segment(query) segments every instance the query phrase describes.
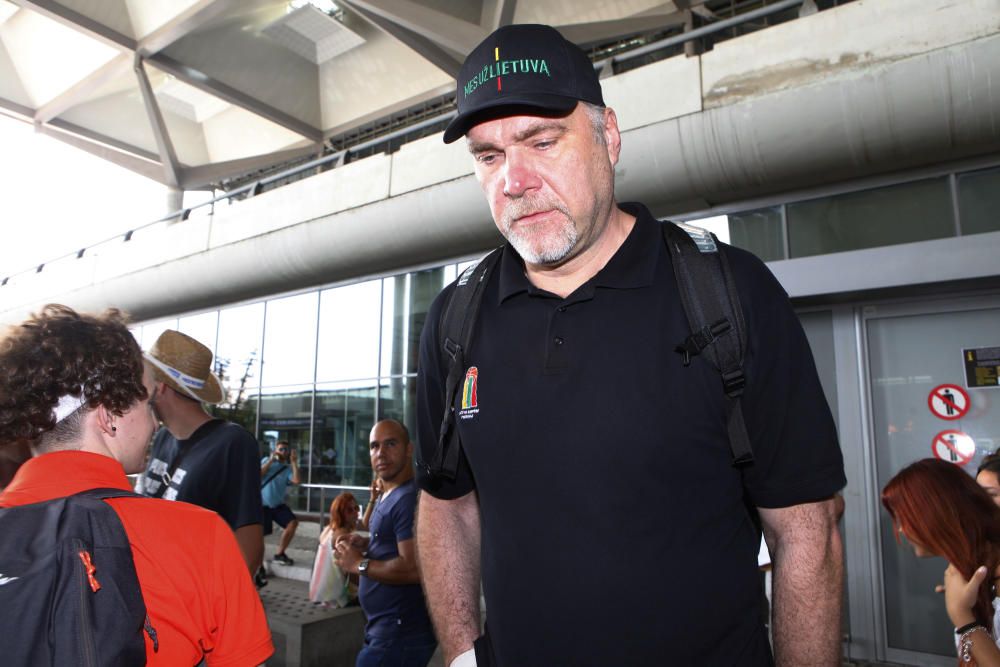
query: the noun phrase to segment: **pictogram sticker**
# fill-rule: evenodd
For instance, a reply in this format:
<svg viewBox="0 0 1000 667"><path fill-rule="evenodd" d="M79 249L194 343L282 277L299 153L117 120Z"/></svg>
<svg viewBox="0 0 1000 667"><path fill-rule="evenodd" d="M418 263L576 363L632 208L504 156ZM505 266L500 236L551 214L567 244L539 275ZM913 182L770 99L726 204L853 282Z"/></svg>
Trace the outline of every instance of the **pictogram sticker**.
<svg viewBox="0 0 1000 667"><path fill-rule="evenodd" d="M958 465L965 465L974 457L976 450L975 442L968 434L958 430L945 430L936 435L932 443L932 449L935 456L939 459Z"/></svg>
<svg viewBox="0 0 1000 667"><path fill-rule="evenodd" d="M934 388L928 396L928 405L932 414L939 418L946 420L957 420L966 415L970 406L969 394L960 386L952 384L943 384Z"/></svg>

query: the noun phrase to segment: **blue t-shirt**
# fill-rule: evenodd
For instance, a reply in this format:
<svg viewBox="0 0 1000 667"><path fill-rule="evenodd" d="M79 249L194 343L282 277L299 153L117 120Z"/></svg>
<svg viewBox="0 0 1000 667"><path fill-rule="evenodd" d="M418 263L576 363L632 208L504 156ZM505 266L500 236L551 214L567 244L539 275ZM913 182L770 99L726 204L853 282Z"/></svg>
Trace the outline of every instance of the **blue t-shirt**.
<svg viewBox="0 0 1000 667"><path fill-rule="evenodd" d="M270 480L261 488L262 504L267 507L274 508L284 504L288 484L292 477L291 466L276 460L262 476L262 480ZM261 461L261 468L268 461L270 457L263 457Z"/></svg>
<svg viewBox="0 0 1000 667"><path fill-rule="evenodd" d="M361 603L368 620L365 633L382 638L388 638L420 632L431 632L431 623L426 608L422 587L418 584L397 585L380 583L362 575L360 579L359 594ZM373 560L388 560L398 556L398 542L414 538L414 516L417 498L417 488L414 480L410 480L390 492L388 496L378 502L370 518L370 542L365 556Z"/></svg>

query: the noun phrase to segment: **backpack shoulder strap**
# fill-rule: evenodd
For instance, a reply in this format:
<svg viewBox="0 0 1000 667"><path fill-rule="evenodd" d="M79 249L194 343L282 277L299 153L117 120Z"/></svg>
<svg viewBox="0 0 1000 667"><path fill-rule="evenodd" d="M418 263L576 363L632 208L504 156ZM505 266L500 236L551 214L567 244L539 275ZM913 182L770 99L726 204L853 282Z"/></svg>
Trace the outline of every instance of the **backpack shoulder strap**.
<svg viewBox="0 0 1000 667"><path fill-rule="evenodd" d="M459 278L443 309L438 329L438 343L444 351L448 364L444 395L444 410L434 457L427 467L428 474L433 477L443 477L453 482L457 474L461 444L454 418L454 402L460 382L465 371L465 355L471 345L472 337L486 285L502 254L502 246L493 250L474 265L466 269Z"/></svg>
<svg viewBox="0 0 1000 667"><path fill-rule="evenodd" d="M690 364L691 358L704 352L707 359L721 374L723 390L727 398L727 426L734 466L752 463L753 455L741 408L741 399L745 383L743 362L746 345L746 329L738 294L726 253L713 233L688 225L664 222L661 230L669 251L684 310L692 333L674 349L682 356L685 367Z"/></svg>

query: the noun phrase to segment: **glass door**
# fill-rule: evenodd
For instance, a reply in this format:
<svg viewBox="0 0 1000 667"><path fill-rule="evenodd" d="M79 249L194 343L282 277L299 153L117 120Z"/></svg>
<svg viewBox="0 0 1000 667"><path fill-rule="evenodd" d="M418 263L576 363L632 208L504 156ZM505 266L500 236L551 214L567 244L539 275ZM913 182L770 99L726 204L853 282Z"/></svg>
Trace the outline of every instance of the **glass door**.
<svg viewBox="0 0 1000 667"><path fill-rule="evenodd" d="M875 459L876 503L881 489L897 471L916 460L933 457L945 460L974 475L980 460L1000 446L1000 392L987 360L1000 344L1000 299L964 299L955 298L917 305L866 306L862 311L862 328L866 344L871 433ZM908 545L897 545L888 513L877 507L886 659L909 665L955 665L955 653L952 632L941 595L933 591L947 565L942 558L917 559Z"/></svg>

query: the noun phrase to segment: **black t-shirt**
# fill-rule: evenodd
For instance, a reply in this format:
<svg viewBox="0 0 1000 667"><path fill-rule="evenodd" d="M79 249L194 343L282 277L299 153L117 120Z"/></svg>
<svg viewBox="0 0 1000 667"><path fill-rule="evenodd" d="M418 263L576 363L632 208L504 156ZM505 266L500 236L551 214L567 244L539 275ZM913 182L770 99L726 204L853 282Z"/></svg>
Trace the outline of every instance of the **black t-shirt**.
<svg viewBox="0 0 1000 667"><path fill-rule="evenodd" d="M756 461L742 472L732 466L720 375L700 356L686 368L673 348L690 333L658 222L641 205L621 205L638 220L623 245L600 273L564 299L530 285L517 254L508 246L486 290L455 411L464 449L458 478L454 484L433 483L418 472L419 485L436 497L453 498L477 490L482 524L482 571L490 636L501 665L769 665L771 658L759 602L761 595L756 563L760 537L745 506L783 507L828 497L845 486L843 464L834 426L804 333L782 288L758 258L736 248L728 249L749 332L743 410ZM431 307L423 333L418 388L418 459L431 460L438 437L446 366L436 339L444 294Z"/></svg>
<svg viewBox="0 0 1000 667"><path fill-rule="evenodd" d="M144 474L137 483L137 492L149 496L158 495L163 482L164 474L174 467L173 463L180 456L180 460L172 475L169 487L161 494L164 499L188 502L217 512L234 530L245 525L262 523L259 453L255 437L238 425L213 418L201 426L187 440L179 441L165 428L161 428L155 436L150 461Z"/></svg>

